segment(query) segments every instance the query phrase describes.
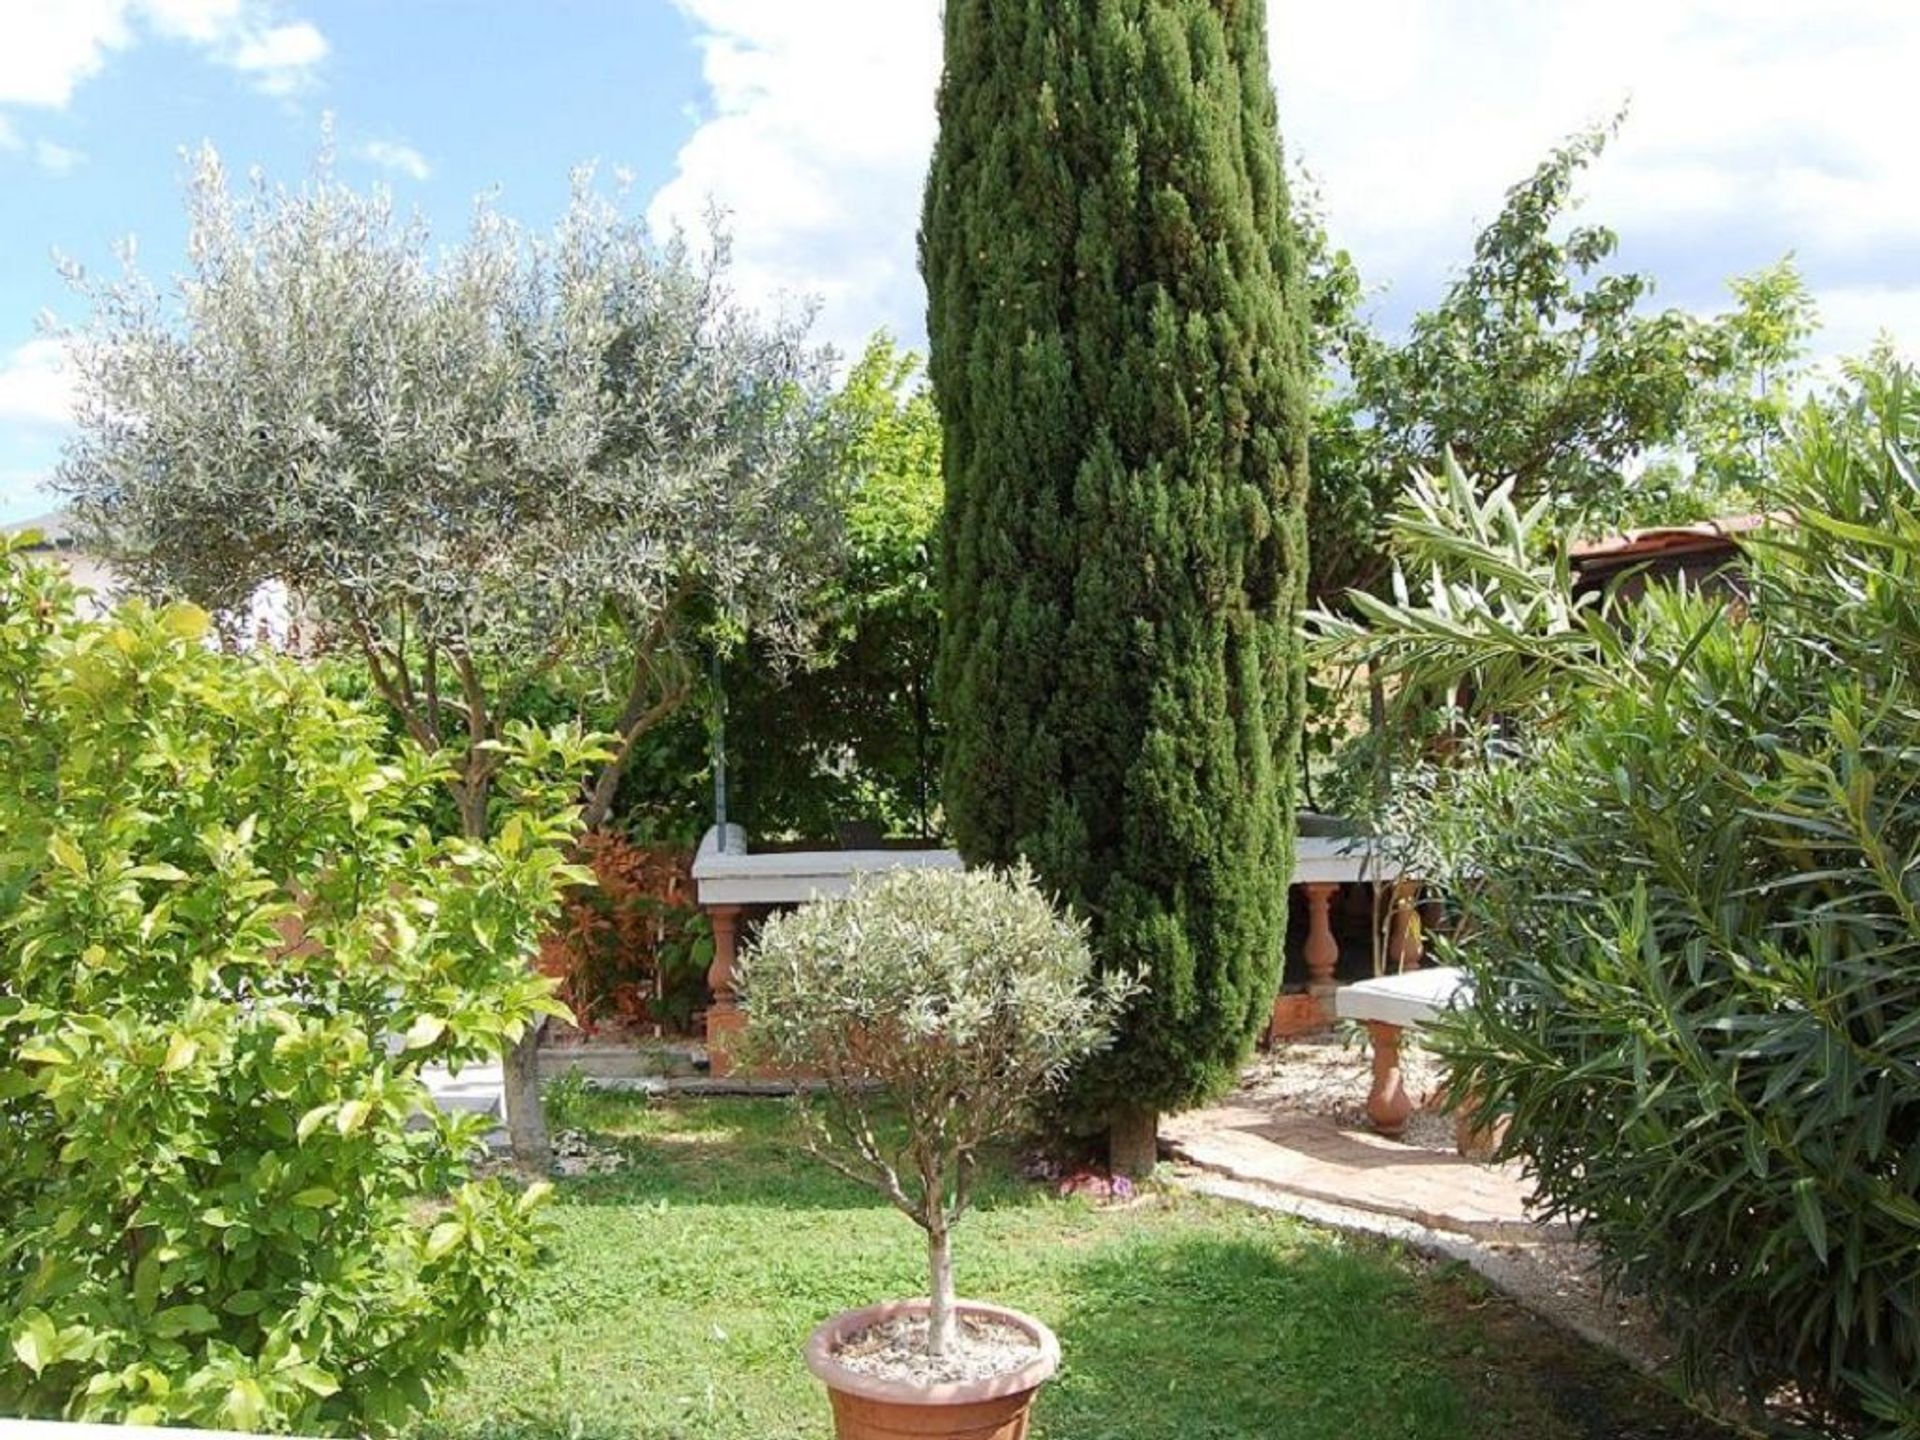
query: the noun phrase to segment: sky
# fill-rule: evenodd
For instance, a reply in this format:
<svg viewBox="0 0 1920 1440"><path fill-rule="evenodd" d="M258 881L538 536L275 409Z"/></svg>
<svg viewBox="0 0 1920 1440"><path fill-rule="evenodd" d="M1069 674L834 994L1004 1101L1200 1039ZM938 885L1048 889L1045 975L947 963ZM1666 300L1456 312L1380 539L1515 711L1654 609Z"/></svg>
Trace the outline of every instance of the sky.
<svg viewBox="0 0 1920 1440"><path fill-rule="evenodd" d="M310 169L329 115L342 177L385 186L450 240L481 193L530 226L558 217L576 164L630 172L633 201L657 228L700 226L715 203L731 218L738 289L758 304L817 302L819 336L848 352L879 326L918 346L925 336L914 240L940 62L937 0L0 0L0 524L49 508L40 483L59 455L72 395L40 316L79 323L85 311L55 272L56 253L102 269L129 236L148 274L169 275L182 259L184 151L211 141L237 176L252 167L293 183ZM1628 105L1626 126L1590 180L1584 214L1621 232L1621 263L1657 277L1656 301L1708 313L1725 303L1725 281L1793 253L1822 310L1821 356L1857 354L1879 333L1920 341L1920 147L1910 143L1906 97L1920 61L1920 3L1889 0L1269 0L1271 43L1286 146L1321 189L1332 233L1360 265L1378 322L1392 330L1437 296L1504 194L1557 140Z"/></svg>

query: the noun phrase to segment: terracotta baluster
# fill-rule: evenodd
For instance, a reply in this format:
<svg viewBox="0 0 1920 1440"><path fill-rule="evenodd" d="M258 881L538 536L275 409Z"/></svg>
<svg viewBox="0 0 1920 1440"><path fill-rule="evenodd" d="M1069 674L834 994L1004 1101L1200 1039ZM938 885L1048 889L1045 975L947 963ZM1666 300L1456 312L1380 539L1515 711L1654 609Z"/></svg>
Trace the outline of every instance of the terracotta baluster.
<svg viewBox="0 0 1920 1440"><path fill-rule="evenodd" d="M1454 1129L1457 1153L1464 1158L1484 1162L1492 1160L1505 1142L1511 1118L1502 1114L1489 1124L1476 1129L1469 1118L1476 1105L1476 1097L1470 1094L1464 1098L1454 1115Z"/></svg>
<svg viewBox="0 0 1920 1440"><path fill-rule="evenodd" d="M739 905L709 906L714 952L707 978L712 997L706 1016L706 1036L711 1074L717 1077L727 1075L733 1067L725 1046L727 1036L738 1030L744 1018L737 1006L736 975Z"/></svg>
<svg viewBox="0 0 1920 1440"><path fill-rule="evenodd" d="M1376 1130L1389 1137L1399 1136L1413 1108L1405 1089L1401 1069L1401 1027L1370 1020L1367 1025L1371 1041L1372 1059L1372 1086L1367 1103L1368 1115Z"/></svg>
<svg viewBox="0 0 1920 1440"><path fill-rule="evenodd" d="M1308 990L1325 1024L1331 1024L1334 1018L1335 972L1340 952L1331 927L1330 903L1341 887L1336 883L1313 883L1302 886L1308 902L1309 926L1304 948L1304 958L1308 975Z"/></svg>

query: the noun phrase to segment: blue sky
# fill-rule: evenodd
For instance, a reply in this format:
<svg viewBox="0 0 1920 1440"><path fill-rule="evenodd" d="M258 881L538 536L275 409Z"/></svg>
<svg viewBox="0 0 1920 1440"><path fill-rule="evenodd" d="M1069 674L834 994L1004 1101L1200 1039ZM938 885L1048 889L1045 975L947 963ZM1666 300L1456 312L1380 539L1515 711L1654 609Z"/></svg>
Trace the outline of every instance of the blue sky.
<svg viewBox="0 0 1920 1440"><path fill-rule="evenodd" d="M53 345L35 337L39 310L79 318L50 261L56 248L95 266L130 232L150 273L172 270L181 246L180 148L211 139L236 174L253 165L292 180L311 163L324 114L333 114L342 174L356 182L385 182L445 235L459 230L474 194L497 187L502 210L534 225L559 213L571 165L590 159L632 171L635 200L657 224L698 224L711 200L731 211L739 287L755 301L817 300L821 335L848 349L879 324L917 343L923 304L912 249L939 62L938 0L0 0L0 523L46 507L36 482L57 455L70 397ZM1288 145L1319 177L1336 237L1352 250L1390 327L1434 295L1510 184L1560 137L1631 100L1632 117L1592 184L1589 213L1623 232L1622 259L1659 277L1659 301L1707 311L1722 303L1725 280L1795 251L1823 309L1822 353L1856 353L1878 332L1920 338L1920 162L1904 100L1920 60L1920 5L1902 0L1399 0L1269 0L1275 69Z"/></svg>

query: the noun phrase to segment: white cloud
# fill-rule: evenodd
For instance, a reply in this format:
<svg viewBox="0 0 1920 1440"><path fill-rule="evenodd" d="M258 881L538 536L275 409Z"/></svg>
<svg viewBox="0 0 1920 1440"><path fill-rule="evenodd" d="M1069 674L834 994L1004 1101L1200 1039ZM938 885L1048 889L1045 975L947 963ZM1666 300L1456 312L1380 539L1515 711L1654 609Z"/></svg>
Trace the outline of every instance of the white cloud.
<svg viewBox="0 0 1920 1440"><path fill-rule="evenodd" d="M59 430L70 423L74 404L73 384L63 362L63 348L58 340L42 337L24 343L0 360L0 424Z"/></svg>
<svg viewBox="0 0 1920 1440"><path fill-rule="evenodd" d="M1898 300L1920 254L1920 149L1909 142L1903 114L1913 56L1920 53L1920 7L1877 0L1622 0L1610 6L1540 4L1535 0L1270 0L1271 43L1286 141L1322 183L1335 237L1352 251L1368 281L1392 287L1383 313L1393 320L1429 300L1511 185L1564 136L1632 101L1626 129L1592 177L1587 213L1621 231L1627 257L1663 280L1662 299L1704 309L1720 303L1722 279L1794 252L1833 323L1826 346L1850 349L1863 313L1877 308L1901 329L1920 325L1914 306ZM697 27L710 106L649 212L656 224L697 223L709 197L734 212L741 287L758 298L785 291L819 296L823 333L848 347L881 322L917 340L925 309L913 251L939 66L939 0L838 0L830 7L779 0L676 0Z"/></svg>
<svg viewBox="0 0 1920 1440"><path fill-rule="evenodd" d="M417 181L426 181L432 173L430 164L422 153L411 145L395 141L375 139L356 146L356 154L374 164Z"/></svg>
<svg viewBox="0 0 1920 1440"><path fill-rule="evenodd" d="M129 47L144 33L194 45L214 60L246 75L260 88L279 95L298 87L328 51L324 35L308 21L275 22L273 0L8 0L0 17L0 105L58 108L67 105L76 87L100 72L111 52Z"/></svg>
<svg viewBox="0 0 1920 1440"><path fill-rule="evenodd" d="M55 107L65 106L75 86L102 68L106 51L126 45L130 38L126 16L128 0L13 0L0 24L0 103Z"/></svg>
<svg viewBox="0 0 1920 1440"><path fill-rule="evenodd" d="M32 516L50 505L43 488L47 476L40 470L0 468L0 526L13 525Z"/></svg>
<svg viewBox="0 0 1920 1440"><path fill-rule="evenodd" d="M328 54L328 43L320 31L309 22L302 21L241 32L224 54L224 62L247 76L264 92L277 95L290 94L310 81L313 68Z"/></svg>
<svg viewBox="0 0 1920 1440"><path fill-rule="evenodd" d="M1838 286L1821 290L1817 296L1823 326L1822 349L1830 355L1849 358L1862 357L1883 336L1893 339L1897 352L1910 361L1920 354L1920 285L1884 285Z"/></svg>
<svg viewBox="0 0 1920 1440"><path fill-rule="evenodd" d="M1340 236L1378 277L1427 277L1463 255L1475 223L1492 215L1504 190L1560 137L1631 102L1628 124L1593 176L1588 213L1615 227L1653 269L1687 248L1691 271L1750 269L1794 248L1814 282L1888 246L1920 244L1920 158L1901 136L1906 73L1920 46L1920 8L1867 0L1836 0L1815 10L1783 0L1625 0L1610 6L1543 6L1514 0L1429 6L1411 20L1406 6L1371 0L1333 6L1278 0L1272 7L1276 69L1289 141L1321 176ZM1383 44L1394 62L1383 77L1375 50ZM1337 56L1366 56L1364 67L1327 62Z"/></svg>
<svg viewBox="0 0 1920 1440"><path fill-rule="evenodd" d="M242 25L248 9L247 0L144 0L143 7L157 28L167 35L197 43L210 45L221 42Z"/></svg>
<svg viewBox="0 0 1920 1440"><path fill-rule="evenodd" d="M61 438L71 424L75 400L74 384L64 366L61 341L41 336L0 353L0 524L9 524L51 507L54 502L43 490Z"/></svg>
<svg viewBox="0 0 1920 1440"><path fill-rule="evenodd" d="M65 175L70 173L86 159L83 152L42 138L34 142L34 158L42 169L54 175Z"/></svg>
<svg viewBox="0 0 1920 1440"><path fill-rule="evenodd" d="M653 199L648 218L661 231L677 224L698 231L710 200L731 213L738 286L756 302L812 296L822 300L821 332L845 349L857 349L870 329L885 323L912 337L921 331L914 239L922 178L935 127L933 101L941 54L936 0L838 0L832 5L796 5L787 0L677 0L697 25L713 112L680 150L677 174Z"/></svg>

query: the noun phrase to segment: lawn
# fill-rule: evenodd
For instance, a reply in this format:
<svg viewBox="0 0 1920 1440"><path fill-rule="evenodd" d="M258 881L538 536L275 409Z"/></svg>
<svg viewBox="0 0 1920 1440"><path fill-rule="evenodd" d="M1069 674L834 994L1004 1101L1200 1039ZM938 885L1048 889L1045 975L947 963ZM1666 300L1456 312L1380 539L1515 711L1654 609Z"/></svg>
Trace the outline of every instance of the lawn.
<svg viewBox="0 0 1920 1440"><path fill-rule="evenodd" d="M1066 1363L1035 1409L1037 1440L1371 1437L1431 1440L1721 1436L1660 1388L1489 1294L1471 1273L1271 1215L1154 1187L1130 1208L1101 1210L1001 1170L959 1232L960 1289L1033 1311L1059 1331ZM835 1310L924 1289L918 1231L877 1201L794 1149L792 1112L782 1101L663 1101L569 1096L566 1117L623 1154L620 1169L561 1182L553 1259L500 1338L480 1351L420 1435L455 1440L507 1437L783 1439L829 1435L826 1402L797 1355L810 1326Z"/></svg>

